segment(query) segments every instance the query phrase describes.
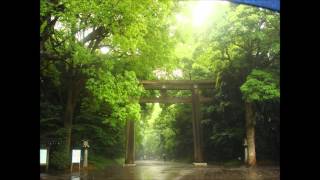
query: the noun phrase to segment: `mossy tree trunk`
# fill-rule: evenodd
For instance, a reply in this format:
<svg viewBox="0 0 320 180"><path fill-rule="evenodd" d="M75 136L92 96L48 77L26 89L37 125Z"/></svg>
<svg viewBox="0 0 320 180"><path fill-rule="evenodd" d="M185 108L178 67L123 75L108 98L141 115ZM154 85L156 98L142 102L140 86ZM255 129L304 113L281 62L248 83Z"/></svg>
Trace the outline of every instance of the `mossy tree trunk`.
<svg viewBox="0 0 320 180"><path fill-rule="evenodd" d="M245 102L245 112L246 130L246 135L248 146L248 159L247 164L250 166L255 166L256 164L256 160L255 141L255 114L254 110L253 103L249 102Z"/></svg>

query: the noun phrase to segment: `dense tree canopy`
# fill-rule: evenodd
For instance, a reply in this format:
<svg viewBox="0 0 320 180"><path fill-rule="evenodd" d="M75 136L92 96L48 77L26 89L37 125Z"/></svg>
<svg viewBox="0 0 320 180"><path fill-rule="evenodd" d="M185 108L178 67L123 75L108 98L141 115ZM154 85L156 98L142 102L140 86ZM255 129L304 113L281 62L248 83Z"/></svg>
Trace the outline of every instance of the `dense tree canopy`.
<svg viewBox="0 0 320 180"><path fill-rule="evenodd" d="M182 104L165 105L151 104L139 104L138 100L142 96L160 96L158 91L144 91L138 80L165 79L208 79L216 81L214 91L203 90L201 94L214 97L214 102L201 105L202 119L201 123L204 133L204 153L207 161L235 160L243 156L243 142L246 132L244 103L249 102L254 105L257 159L266 160L279 160L279 128L280 124L279 109L280 88L279 83L280 61L279 14L265 9L222 2L205 4L209 9L205 22L201 24L194 10L199 5L195 2L160 0L40 0L40 106L41 142L49 138L62 139L63 144L53 147L52 161L53 167L64 168L62 164L67 165L70 148L79 147L82 139L90 139L92 158L89 163L97 163L98 159L112 159L124 157L124 129L126 119L134 120L136 128L136 158L141 158L145 155L158 158L165 153L169 159L182 159L192 161L193 145L191 114L191 106ZM191 96L189 91L169 91L170 96Z"/></svg>
<svg viewBox="0 0 320 180"><path fill-rule="evenodd" d="M279 85L280 53L279 46L280 42L279 35L279 14L268 10L255 8L247 6L222 3L217 3L213 13L206 24L199 29L192 27L190 11L194 8L193 4L183 3L181 11L175 16L179 20L174 26L175 34L179 40L175 47L175 54L180 60L176 67L183 70L183 79L212 79L216 81L214 93L203 91L202 94L214 96L216 101L212 104L205 104L202 108L202 126L204 130L205 155L208 160L234 160L239 158L243 159L243 139L246 133L245 129L245 101L254 102L256 113L256 128L260 131L256 132L257 156L263 160L278 160L279 156L279 109L279 98L280 94ZM161 126L167 122L166 128L170 127L170 133L164 129L158 133L163 140L158 142L157 147L172 157L192 160L192 126L190 114L191 106L178 104L174 106L164 106L158 122ZM165 142L171 142L171 148L165 151ZM176 96L189 94L182 92L176 92ZM168 112L167 108L173 109ZM162 135L168 133L167 137ZM170 118L165 120L162 118Z"/></svg>

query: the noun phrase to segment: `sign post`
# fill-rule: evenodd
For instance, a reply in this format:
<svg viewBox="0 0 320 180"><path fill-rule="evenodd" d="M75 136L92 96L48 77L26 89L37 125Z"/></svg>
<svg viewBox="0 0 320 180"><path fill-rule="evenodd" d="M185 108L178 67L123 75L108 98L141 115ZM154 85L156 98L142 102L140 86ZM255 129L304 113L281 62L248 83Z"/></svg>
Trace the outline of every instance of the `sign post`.
<svg viewBox="0 0 320 180"><path fill-rule="evenodd" d="M44 149L40 149L40 166L46 166L46 171L48 171L49 159L49 153L48 148L42 148Z"/></svg>
<svg viewBox="0 0 320 180"><path fill-rule="evenodd" d="M72 152L72 158L71 169L71 173L72 171L74 162L76 165L78 162L79 166L79 172L80 170L80 166L81 162L80 164L81 160L80 162L81 158L81 150L79 149L73 149Z"/></svg>

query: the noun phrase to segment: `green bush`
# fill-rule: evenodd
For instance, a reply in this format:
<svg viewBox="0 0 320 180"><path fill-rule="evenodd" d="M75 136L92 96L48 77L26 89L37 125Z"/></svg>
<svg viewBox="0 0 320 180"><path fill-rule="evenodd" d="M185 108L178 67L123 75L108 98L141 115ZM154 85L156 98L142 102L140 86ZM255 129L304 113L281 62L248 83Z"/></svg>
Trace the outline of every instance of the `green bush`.
<svg viewBox="0 0 320 180"><path fill-rule="evenodd" d="M103 156L94 154L91 154L89 158L88 157L89 164L91 164L93 165L95 169L102 169L106 167L106 166L117 165L122 165L124 162L124 158L107 158Z"/></svg>
<svg viewBox="0 0 320 180"><path fill-rule="evenodd" d="M52 150L50 158L50 169L57 170L65 170L70 164L71 159L68 155L65 148L63 147L59 147L55 150Z"/></svg>

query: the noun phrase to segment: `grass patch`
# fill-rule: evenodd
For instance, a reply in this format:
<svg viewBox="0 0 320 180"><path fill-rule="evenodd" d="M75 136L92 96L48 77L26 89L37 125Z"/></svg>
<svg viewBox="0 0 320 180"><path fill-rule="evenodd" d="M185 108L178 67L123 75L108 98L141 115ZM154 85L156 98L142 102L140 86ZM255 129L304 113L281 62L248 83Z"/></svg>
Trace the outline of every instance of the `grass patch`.
<svg viewBox="0 0 320 180"><path fill-rule="evenodd" d="M93 156L89 157L89 166L90 164L93 168L94 169L100 170L105 168L106 166L117 165L122 165L124 161L124 158L117 158L111 159L101 156L95 155L91 155Z"/></svg>

